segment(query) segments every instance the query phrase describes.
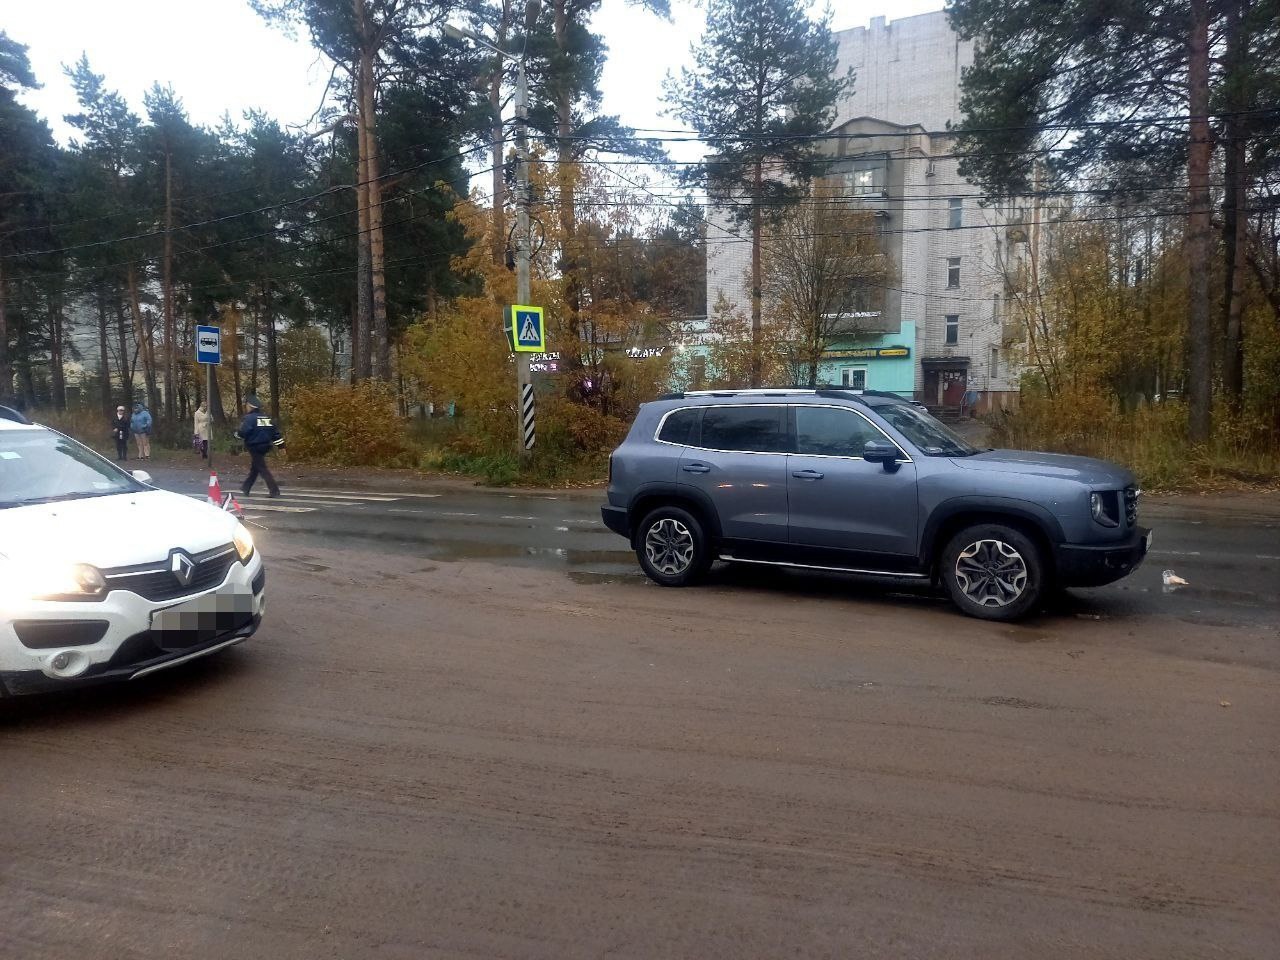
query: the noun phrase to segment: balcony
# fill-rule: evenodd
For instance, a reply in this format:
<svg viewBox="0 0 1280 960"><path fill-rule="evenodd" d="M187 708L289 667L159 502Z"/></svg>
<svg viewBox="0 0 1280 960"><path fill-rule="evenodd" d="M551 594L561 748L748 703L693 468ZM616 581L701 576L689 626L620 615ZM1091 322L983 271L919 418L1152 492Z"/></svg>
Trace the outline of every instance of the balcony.
<svg viewBox="0 0 1280 960"><path fill-rule="evenodd" d="M853 311L844 313L824 315L824 319L829 325L829 333L839 336L853 336L894 333L900 329L900 325L884 315L884 311Z"/></svg>

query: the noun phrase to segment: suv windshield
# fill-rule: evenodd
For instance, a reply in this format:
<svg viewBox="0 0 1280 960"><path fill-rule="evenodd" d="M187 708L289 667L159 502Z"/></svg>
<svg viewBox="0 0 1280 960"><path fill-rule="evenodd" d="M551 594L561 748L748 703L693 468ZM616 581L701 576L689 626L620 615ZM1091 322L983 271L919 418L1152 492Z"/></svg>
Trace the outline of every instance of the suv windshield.
<svg viewBox="0 0 1280 960"><path fill-rule="evenodd" d="M25 505L141 491L147 489L129 475L78 443L66 437L43 430L0 430L0 509Z"/></svg>
<svg viewBox="0 0 1280 960"><path fill-rule="evenodd" d="M901 433L926 456L947 457L961 457L974 455L979 451L927 412L911 404L895 402L874 405L874 411Z"/></svg>

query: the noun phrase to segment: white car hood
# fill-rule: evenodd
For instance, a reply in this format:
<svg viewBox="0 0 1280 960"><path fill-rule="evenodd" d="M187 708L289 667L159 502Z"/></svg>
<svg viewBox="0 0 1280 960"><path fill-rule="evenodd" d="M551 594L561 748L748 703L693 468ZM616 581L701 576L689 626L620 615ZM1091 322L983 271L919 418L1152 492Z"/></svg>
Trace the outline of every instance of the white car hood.
<svg viewBox="0 0 1280 960"><path fill-rule="evenodd" d="M193 498L159 490L0 509L0 554L14 561L34 560L92 564L102 569L166 560L171 549L179 547L193 553L231 543L237 523L233 515Z"/></svg>

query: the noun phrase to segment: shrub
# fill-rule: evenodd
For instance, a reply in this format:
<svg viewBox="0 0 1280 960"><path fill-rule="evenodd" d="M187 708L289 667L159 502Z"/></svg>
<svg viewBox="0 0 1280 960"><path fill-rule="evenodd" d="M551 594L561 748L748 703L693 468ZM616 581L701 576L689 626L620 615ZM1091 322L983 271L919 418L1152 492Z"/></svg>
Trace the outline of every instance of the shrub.
<svg viewBox="0 0 1280 960"><path fill-rule="evenodd" d="M1274 484L1280 477L1280 437L1258 416L1231 412L1220 406L1214 414L1215 431L1210 443L1194 448L1187 440L1187 408L1181 401L1147 405L1128 412L1099 394L1060 395L1052 399L1037 391L1024 389L1018 410L995 415L991 443L1004 447L1045 450L1097 457L1118 462L1132 469L1147 489L1170 489L1213 486L1228 482Z"/></svg>
<svg viewBox="0 0 1280 960"><path fill-rule="evenodd" d="M286 437L291 458L330 465L348 466L417 467L417 458L407 442L405 423L396 412L395 398L390 385L366 381L354 386L337 383L328 383L296 388L287 397L287 424Z"/></svg>

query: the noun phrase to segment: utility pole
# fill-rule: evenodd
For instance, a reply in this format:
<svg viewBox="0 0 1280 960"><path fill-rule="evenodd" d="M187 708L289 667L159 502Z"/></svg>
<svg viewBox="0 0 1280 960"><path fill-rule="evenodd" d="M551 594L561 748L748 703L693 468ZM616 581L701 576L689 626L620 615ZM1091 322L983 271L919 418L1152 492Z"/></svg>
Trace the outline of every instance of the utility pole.
<svg viewBox="0 0 1280 960"><path fill-rule="evenodd" d="M531 302L531 261L529 164L527 130L528 118L528 91L524 56L517 59L517 85L515 106L517 178L516 271L516 302L523 305ZM517 368L517 420L516 443L518 456L526 460L532 450L534 402L529 353L517 351L515 355ZM511 323L517 323L514 314Z"/></svg>
<svg viewBox="0 0 1280 960"><path fill-rule="evenodd" d="M531 298L531 257L529 159L528 140L528 90L524 49L517 55L500 48L473 32L447 22L442 29L445 35L458 40L466 39L495 53L499 58L516 62L517 80L515 103L517 182L516 189L517 216L515 233L516 305L527 306ZM517 455L524 461L530 455L535 439L535 408L528 348L520 349L517 312L512 309L510 335L516 362L517 382L516 415L517 419L516 440ZM526 36L533 29L540 7L540 0L527 0L525 15ZM501 197L494 195L493 204L502 203ZM545 328L539 333L545 341Z"/></svg>

